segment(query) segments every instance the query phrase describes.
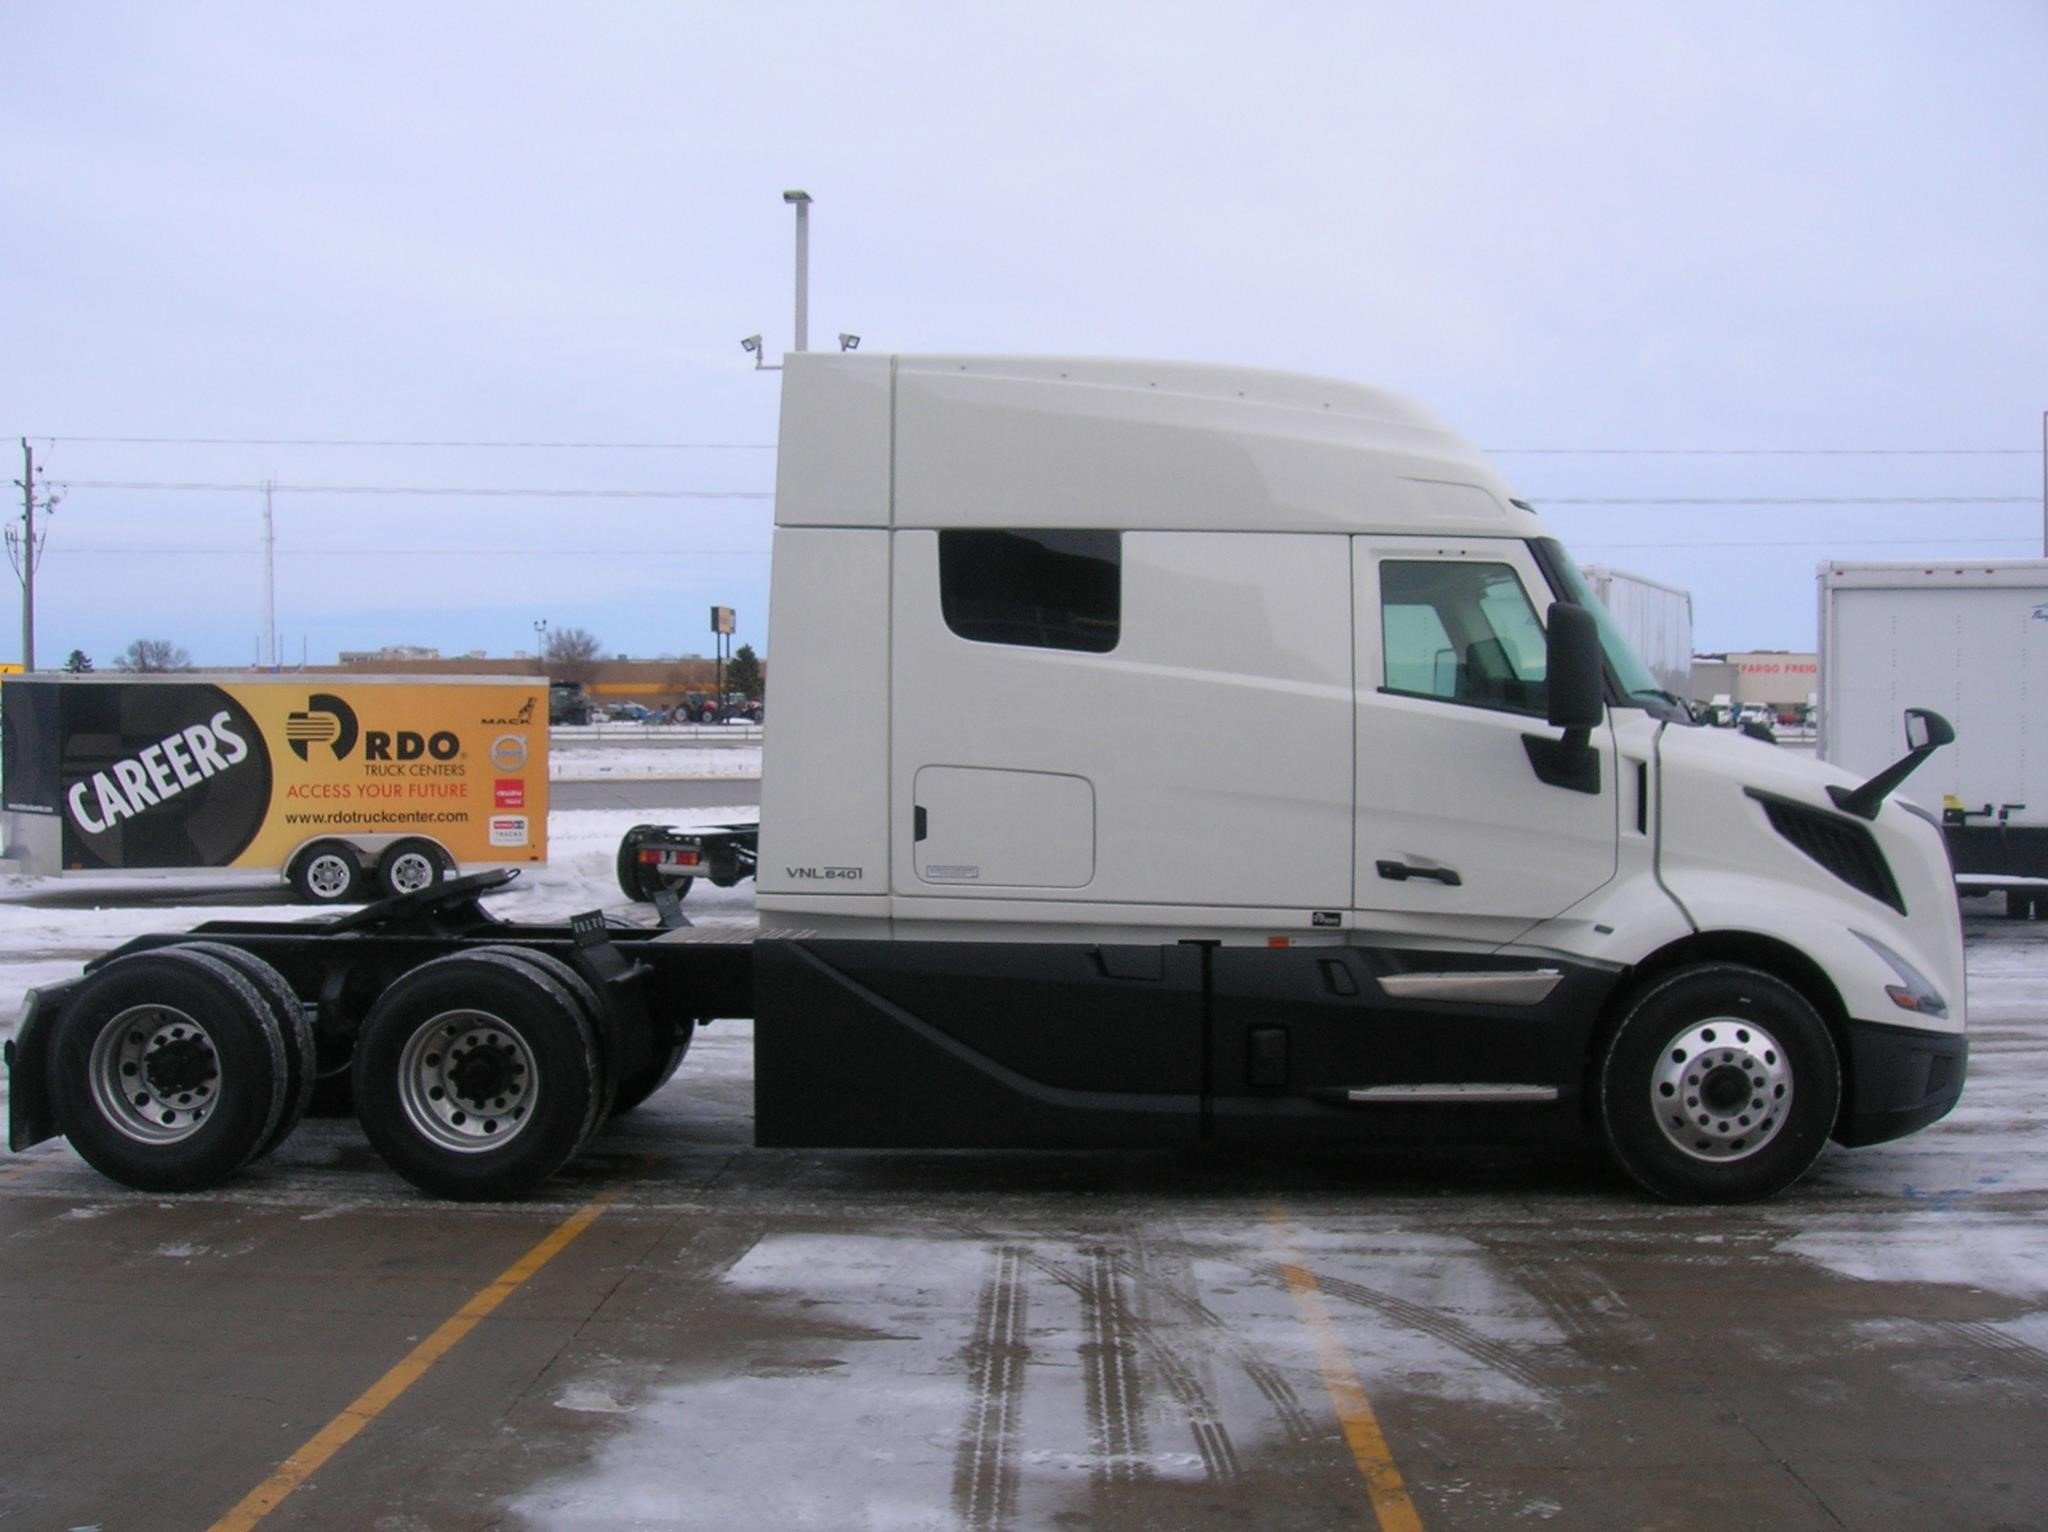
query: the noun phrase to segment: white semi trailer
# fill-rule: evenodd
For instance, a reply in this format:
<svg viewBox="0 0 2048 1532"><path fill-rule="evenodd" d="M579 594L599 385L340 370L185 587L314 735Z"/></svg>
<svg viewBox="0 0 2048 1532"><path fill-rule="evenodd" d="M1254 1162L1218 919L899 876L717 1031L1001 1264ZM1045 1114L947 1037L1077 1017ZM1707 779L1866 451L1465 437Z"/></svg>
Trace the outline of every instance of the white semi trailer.
<svg viewBox="0 0 2048 1532"><path fill-rule="evenodd" d="M12 1146L63 1133L98 1167L133 1185L170 1190L217 1181L288 1133L310 1074L347 1061L369 1139L407 1178L442 1196L509 1196L551 1175L604 1119L661 1083L701 1021L754 1017L757 1140L777 1146L1073 1146L1463 1135L1592 1135L1652 1193L1687 1200L1759 1198L1800 1176L1826 1144L1890 1139L1939 1119L1959 1097L1966 1063L1963 952L1937 826L1887 795L1948 733L1924 714L1912 748L1866 780L1733 734L1689 726L1601 612L1562 546L1478 452L1413 403L1374 388L1241 369L1101 360L795 354L784 371L773 581L777 724L765 749L756 932L503 924L480 904L496 873L366 907L325 928L231 921L139 940L35 996L10 1054Z"/></svg>
<svg viewBox="0 0 2048 1532"><path fill-rule="evenodd" d="M1691 597L1687 591L1631 573L1599 565L1587 565L1583 577L1659 687L1675 699L1692 700L1693 616Z"/></svg>
<svg viewBox="0 0 2048 1532"><path fill-rule="evenodd" d="M1907 697L1937 708L1958 727L1957 747L1943 754L1916 786L1930 802L1938 802L1958 882L1965 892L2004 890L2012 914L2041 913L2048 900L2048 730L2039 698L2048 685L2048 559L1962 562L1828 562L1818 567L1821 702L1818 750L1821 758L1854 773L1898 746L1898 698Z"/></svg>

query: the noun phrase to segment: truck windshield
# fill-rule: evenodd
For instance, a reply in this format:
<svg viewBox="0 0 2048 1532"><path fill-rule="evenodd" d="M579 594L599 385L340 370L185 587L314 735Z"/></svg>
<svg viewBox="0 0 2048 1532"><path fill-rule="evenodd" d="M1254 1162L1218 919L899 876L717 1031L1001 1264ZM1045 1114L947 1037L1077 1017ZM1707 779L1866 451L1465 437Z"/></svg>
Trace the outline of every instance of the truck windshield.
<svg viewBox="0 0 2048 1532"><path fill-rule="evenodd" d="M1673 721L1693 722L1689 703L1658 687L1646 665L1634 652L1619 628L1559 541L1549 538L1536 540L1539 561L1561 596L1587 608L1595 615L1607 663L1630 705L1643 708L1657 717Z"/></svg>

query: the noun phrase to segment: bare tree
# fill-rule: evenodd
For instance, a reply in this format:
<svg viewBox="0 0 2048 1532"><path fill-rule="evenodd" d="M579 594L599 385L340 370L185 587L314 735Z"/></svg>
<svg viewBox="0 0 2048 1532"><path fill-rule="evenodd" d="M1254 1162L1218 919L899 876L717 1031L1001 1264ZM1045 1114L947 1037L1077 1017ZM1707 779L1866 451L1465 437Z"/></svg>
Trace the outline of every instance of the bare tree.
<svg viewBox="0 0 2048 1532"><path fill-rule="evenodd" d="M578 626L550 629L546 636L544 656L547 672L551 679L586 683L592 676L601 648L600 639Z"/></svg>
<svg viewBox="0 0 2048 1532"><path fill-rule="evenodd" d="M167 640L139 639L132 642L115 662L115 669L127 672L151 673L191 669L191 660L188 651Z"/></svg>

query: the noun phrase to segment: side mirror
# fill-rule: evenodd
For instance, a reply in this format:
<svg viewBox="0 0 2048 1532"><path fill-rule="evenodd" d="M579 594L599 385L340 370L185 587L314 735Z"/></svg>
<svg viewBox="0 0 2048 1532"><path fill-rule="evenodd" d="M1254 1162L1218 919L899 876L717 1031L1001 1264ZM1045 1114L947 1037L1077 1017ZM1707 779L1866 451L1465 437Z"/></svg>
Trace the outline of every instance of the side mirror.
<svg viewBox="0 0 2048 1532"><path fill-rule="evenodd" d="M1830 785L1827 791L1839 809L1866 819L1874 819L1885 798L1910 775L1936 750L1954 741L1954 728L1942 715L1925 709L1906 709L1904 716L1908 753L1855 789L1845 789L1838 784Z"/></svg>
<svg viewBox="0 0 2048 1532"><path fill-rule="evenodd" d="M1953 742L1955 737L1952 725L1941 715L1925 709L1909 708L1904 713L1905 732L1908 750L1916 753L1930 751Z"/></svg>
<svg viewBox="0 0 2048 1532"><path fill-rule="evenodd" d="M1548 609L1546 638L1547 720L1551 726L1573 731L1589 731L1605 721L1605 669L1597 622L1591 610L1577 605L1554 601Z"/></svg>

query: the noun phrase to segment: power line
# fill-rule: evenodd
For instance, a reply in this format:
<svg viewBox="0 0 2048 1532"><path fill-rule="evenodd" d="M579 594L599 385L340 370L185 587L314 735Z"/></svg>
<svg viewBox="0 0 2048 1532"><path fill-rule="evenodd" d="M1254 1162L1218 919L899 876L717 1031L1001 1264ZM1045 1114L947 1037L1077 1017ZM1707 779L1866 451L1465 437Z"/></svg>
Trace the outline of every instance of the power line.
<svg viewBox="0 0 2048 1532"><path fill-rule="evenodd" d="M1926 537L1902 539L1842 539L1838 538L1783 540L1736 539L1712 541L1661 542L1613 542L1594 540L1574 544L1575 551L1582 553L1589 550L1653 550L1785 548L1899 547L1920 548L2037 546L2038 538L1996 538L1962 539L1931 535Z"/></svg>
<svg viewBox="0 0 2048 1532"><path fill-rule="evenodd" d="M487 449L668 451L698 450L773 451L775 443L735 442L526 440L516 439L404 439L82 435L35 437L31 438L51 443L135 445L267 446L358 448Z"/></svg>
<svg viewBox="0 0 2048 1532"><path fill-rule="evenodd" d="M273 483L268 486L273 492L342 495L428 497L565 499L738 500L761 501L773 499L772 490L486 487ZM1535 497L1543 506L1935 506L2037 504L2033 496L1947 496L1850 496L1830 497L1768 496L1736 497ZM216 481L115 481L63 480L64 489L232 493L260 493L265 484Z"/></svg>
<svg viewBox="0 0 2048 1532"><path fill-rule="evenodd" d="M310 557L389 556L396 553L408 558L419 556L459 557L472 560L501 556L542 557L559 559L589 557L622 558L669 557L697 559L712 558L767 559L769 549L635 548L608 549L588 546L573 548L503 547L394 548L386 543L375 547L292 547L280 545L276 550L278 557ZM182 545L172 546L90 543L65 545L65 554L103 554L144 556L237 555L257 553L262 550L242 545Z"/></svg>
<svg viewBox="0 0 2048 1532"><path fill-rule="evenodd" d="M2038 504L2037 498L2030 496L1782 497L1628 497L1572 498L1536 496L1532 502L1542 506L1931 506Z"/></svg>
<svg viewBox="0 0 2048 1532"><path fill-rule="evenodd" d="M677 451L774 451L774 442L621 440L477 439L195 436L161 435L28 435L35 441L103 445L280 446L336 448L419 449ZM1481 449L1492 455L1743 457L2039 456L2039 448L1929 447L1496 447Z"/></svg>
<svg viewBox="0 0 2048 1532"><path fill-rule="evenodd" d="M573 499L740 500L771 500L773 492L748 490L418 486L272 483L269 487L273 492L343 495L429 497ZM62 486L67 489L138 491L191 491L221 493L259 492L266 487L261 483L174 481L106 481L68 480Z"/></svg>
<svg viewBox="0 0 2048 1532"><path fill-rule="evenodd" d="M2040 456L2039 448L1585 448L1532 447L1513 448L1483 448L1489 455L1658 456L1732 457L1763 456L1814 457L1979 456L2022 456L2031 458Z"/></svg>

